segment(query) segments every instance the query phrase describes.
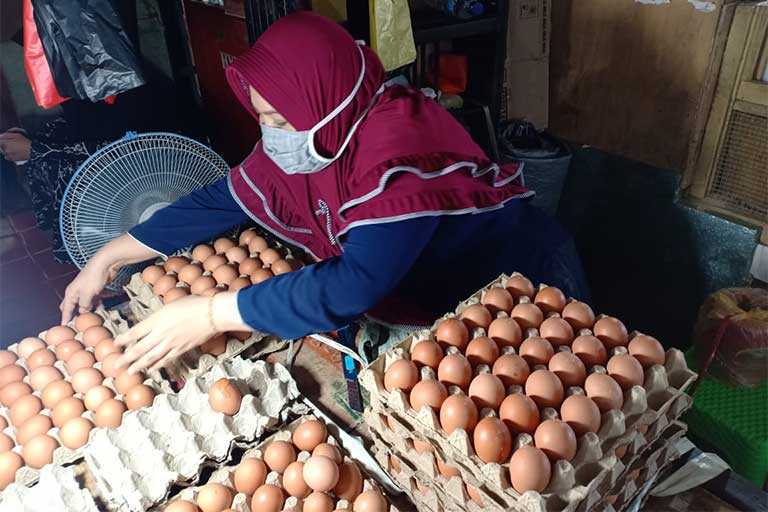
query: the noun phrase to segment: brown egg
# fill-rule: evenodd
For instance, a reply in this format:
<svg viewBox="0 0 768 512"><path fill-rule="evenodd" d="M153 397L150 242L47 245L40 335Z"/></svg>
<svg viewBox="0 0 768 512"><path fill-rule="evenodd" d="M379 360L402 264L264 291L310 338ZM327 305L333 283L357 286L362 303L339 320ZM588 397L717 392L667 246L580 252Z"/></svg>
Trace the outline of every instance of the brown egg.
<svg viewBox="0 0 768 512"><path fill-rule="evenodd" d="M444 346L454 346L463 351L469 340L469 332L465 324L461 321L455 318L449 318L440 322L437 327L435 335L437 342Z"/></svg>
<svg viewBox="0 0 768 512"><path fill-rule="evenodd" d="M241 232L239 236L238 241L239 245L243 246L247 246L249 242L253 239L259 235L254 229L248 229Z"/></svg>
<svg viewBox="0 0 768 512"><path fill-rule="evenodd" d="M436 411L439 410L443 402L447 397L447 391L445 387L441 382L434 380L422 380L415 385L411 391L409 398L410 406L417 412L425 405L430 407Z"/></svg>
<svg viewBox="0 0 768 512"><path fill-rule="evenodd" d="M226 352L227 339L225 334L220 334L211 338L205 342L200 346L200 350L205 353L210 354L216 356L220 355Z"/></svg>
<svg viewBox="0 0 768 512"><path fill-rule="evenodd" d="M478 489L473 486L469 484L465 484L465 489L471 500L482 507L484 504L482 497L479 493Z"/></svg>
<svg viewBox="0 0 768 512"><path fill-rule="evenodd" d="M48 329L45 334L46 342L48 345L55 346L64 341L75 339L75 332L71 327L58 325ZM20 350L20 355L24 356Z"/></svg>
<svg viewBox="0 0 768 512"><path fill-rule="evenodd" d="M565 388L573 386L582 386L586 377L586 369L582 361L576 356L569 352L559 352L553 355L548 364L549 370L559 377Z"/></svg>
<svg viewBox="0 0 768 512"><path fill-rule="evenodd" d="M123 415L127 411L125 404L121 401L113 398L104 400L95 413L94 419L96 426L100 427L115 428L121 424Z"/></svg>
<svg viewBox="0 0 768 512"><path fill-rule="evenodd" d="M27 466L35 469L39 469L48 464L53 463L53 455L54 451L59 445L58 441L49 435L43 434L39 434L29 440L23 447L22 452L22 456Z"/></svg>
<svg viewBox="0 0 768 512"><path fill-rule="evenodd" d="M494 462L501 463L507 460L511 451L512 441L510 431L500 419L493 417L486 417L479 421L474 430L473 439L473 443L476 454L483 462Z"/></svg>
<svg viewBox="0 0 768 512"><path fill-rule="evenodd" d="M102 340L95 346L94 351L95 359L98 361L103 361L109 354L116 353L120 353L121 349L115 344L113 338L108 338L103 340Z"/></svg>
<svg viewBox="0 0 768 512"><path fill-rule="evenodd" d="M284 489L290 496L294 496L298 498L306 498L313 490L304 482L303 474L304 462L295 461L288 465L288 466L283 473L282 484Z"/></svg>
<svg viewBox="0 0 768 512"><path fill-rule="evenodd" d="M395 389L400 389L404 391L410 391L419 379L419 372L415 365L412 361L404 359L400 359L391 364L389 368L385 371L384 380L384 386L387 391L391 391Z"/></svg>
<svg viewBox="0 0 768 512"><path fill-rule="evenodd" d="M165 295L169 291L175 287L178 283L176 276L167 274L156 281L153 287L153 293L161 297Z"/></svg>
<svg viewBox="0 0 768 512"><path fill-rule="evenodd" d="M89 389L84 396L84 404L87 409L93 412L95 412L102 403L107 400L115 397L114 391L103 385L99 385Z"/></svg>
<svg viewBox="0 0 768 512"><path fill-rule="evenodd" d="M551 476L551 464L545 453L533 446L523 446L514 452L510 461L509 467L510 475L510 481L514 489L521 494L532 490L537 492L541 492L548 486Z"/></svg>
<svg viewBox="0 0 768 512"><path fill-rule="evenodd" d="M577 447L577 442L575 433L569 425L563 421L559 420L546 420L539 425L536 430L534 436L535 446L544 452L552 462L562 459L570 461L575 456Z"/></svg>
<svg viewBox="0 0 768 512"><path fill-rule="evenodd" d="M22 358L27 359L35 352L41 349L45 349L47 345L44 341L38 338L34 337L29 337L23 339L18 345L17 350L19 354Z"/></svg>
<svg viewBox="0 0 768 512"><path fill-rule="evenodd" d="M518 298L522 296L533 298L535 291L534 287L530 280L520 274L509 278L506 283L506 288L514 298Z"/></svg>
<svg viewBox="0 0 768 512"><path fill-rule="evenodd" d="M510 312L514 306L514 300L511 294L506 289L502 288L494 287L485 292L482 296L481 302L494 316L498 311Z"/></svg>
<svg viewBox="0 0 768 512"><path fill-rule="evenodd" d="M475 403L480 410L487 407L496 410L502 402L506 394L504 385L500 379L494 375L487 373L479 373L471 382L469 388L468 395Z"/></svg>
<svg viewBox="0 0 768 512"><path fill-rule="evenodd" d="M79 332L84 332L89 328L95 326L101 326L104 322L103 318L96 314L91 312L82 313L75 317L74 322L75 329Z"/></svg>
<svg viewBox="0 0 768 512"><path fill-rule="evenodd" d="M125 395L124 399L128 409L135 410L152 405L155 395L154 390L145 384L139 384L130 388Z"/></svg>
<svg viewBox="0 0 768 512"><path fill-rule="evenodd" d="M387 501L381 493L381 492L375 489L370 489L360 494L355 500L353 504L353 512L386 512L390 509Z"/></svg>
<svg viewBox="0 0 768 512"><path fill-rule="evenodd" d="M219 483L209 483L199 488L196 499L196 503L202 512L221 512L225 509L231 506L233 497L231 489Z"/></svg>
<svg viewBox="0 0 768 512"><path fill-rule="evenodd" d="M539 327L543 320L543 314L539 307L531 303L520 303L514 307L510 315L519 325L522 329L537 328Z"/></svg>
<svg viewBox="0 0 768 512"><path fill-rule="evenodd" d="M446 355L439 363L437 374L438 380L446 386L455 385L466 390L472 378L472 368L467 358L460 353Z"/></svg>
<svg viewBox="0 0 768 512"><path fill-rule="evenodd" d="M1 431L8 427L8 423L4 416L0 416L0 431Z"/></svg>
<svg viewBox="0 0 768 512"><path fill-rule="evenodd" d="M516 354L503 354L493 364L492 373L500 379L505 387L516 385L524 385L526 380L530 374L530 370L529 366L525 360Z"/></svg>
<svg viewBox="0 0 768 512"><path fill-rule="evenodd" d="M75 340L67 340L69 341L64 341L57 345L55 349L55 354L58 359L62 361L66 362L72 354L76 352L85 348L83 344Z"/></svg>
<svg viewBox="0 0 768 512"><path fill-rule="evenodd" d="M54 427L50 417L40 414L36 414L28 419L17 429L16 436L16 440L19 445L24 445L32 438L40 434L45 434Z"/></svg>
<svg viewBox="0 0 768 512"><path fill-rule="evenodd" d="M234 292L251 286L252 284L249 277L239 277L233 280L229 286L229 291Z"/></svg>
<svg viewBox="0 0 768 512"><path fill-rule="evenodd" d="M440 425L449 436L455 429L460 428L471 434L475 427L478 421L478 410L474 402L468 397L462 394L455 394L447 398L440 407Z"/></svg>
<svg viewBox="0 0 768 512"><path fill-rule="evenodd" d="M62 445L73 450L80 448L88 442L90 432L93 428L93 424L90 420L81 417L71 419L62 426L59 435Z"/></svg>
<svg viewBox="0 0 768 512"><path fill-rule="evenodd" d="M589 397L582 395L573 395L566 398L561 405L560 412L561 419L569 425L578 436L582 435L588 432L592 432L597 433L601 425L601 416L599 408Z"/></svg>
<svg viewBox="0 0 768 512"><path fill-rule="evenodd" d="M225 378L221 378L215 382L209 390L208 394L209 404L214 411L220 412L228 416L234 416L240 409L242 398L242 394L232 381Z"/></svg>
<svg viewBox="0 0 768 512"><path fill-rule="evenodd" d="M570 324L561 318L557 317L551 317L544 320L539 328L541 337L545 338L554 346L566 346L571 344L574 338L574 333Z"/></svg>
<svg viewBox="0 0 768 512"><path fill-rule="evenodd" d="M529 377L525 385L525 392L540 408L549 407L558 408L563 400L564 396L564 391L563 386L560 380L555 374L550 371L541 369L534 371Z"/></svg>
<svg viewBox="0 0 768 512"><path fill-rule="evenodd" d="M71 378L72 384L76 392L84 394L89 390L94 387L102 384L104 377L102 373L98 369L90 367L91 368L83 368L74 373Z"/></svg>
<svg viewBox="0 0 768 512"><path fill-rule="evenodd" d="M460 471L454 466L450 465L446 463L437 455L436 459L438 471L441 475L447 479L449 479L455 476L460 476Z"/></svg>
<svg viewBox="0 0 768 512"><path fill-rule="evenodd" d="M292 442L299 450L311 452L320 444L326 441L328 433L325 425L322 421L316 420L309 420L304 422L296 428L292 435Z"/></svg>
<svg viewBox="0 0 768 512"><path fill-rule="evenodd" d="M15 447L15 443L11 437L4 433L0 432L0 453L10 451Z"/></svg>
<svg viewBox="0 0 768 512"><path fill-rule="evenodd" d="M251 239L248 243L248 248L251 253L260 253L268 248L268 244L266 240L260 236L256 236L251 238Z"/></svg>
<svg viewBox="0 0 768 512"><path fill-rule="evenodd" d="M44 408L40 399L34 395L29 394L25 395L22 395L17 398L9 410L9 418L12 424L17 427L21 426L26 421L33 416L39 413Z"/></svg>
<svg viewBox="0 0 768 512"><path fill-rule="evenodd" d="M626 346L628 343L628 336L627 329L621 321L613 317L603 317L594 324L593 332L596 337L603 342L608 349L620 346Z"/></svg>
<svg viewBox="0 0 768 512"><path fill-rule="evenodd" d="M71 397L75 394L75 390L69 382L62 380L54 380L45 386L41 394L41 398L45 408L53 410L59 402L66 398Z"/></svg>
<svg viewBox="0 0 768 512"><path fill-rule="evenodd" d="M465 354L471 365L475 366L481 364L492 365L499 356L500 353L498 345L491 339L485 336L481 336L470 341L466 348Z"/></svg>
<svg viewBox="0 0 768 512"><path fill-rule="evenodd" d="M215 287L217 283L213 277L209 276L201 276L194 281L191 285L190 288L191 293L195 295L199 295L207 290Z"/></svg>
<svg viewBox="0 0 768 512"><path fill-rule="evenodd" d="M231 248L236 246L235 242L229 238L221 237L213 242L213 247L217 254L223 254Z"/></svg>
<svg viewBox="0 0 768 512"><path fill-rule="evenodd" d="M606 412L612 409L620 409L623 403L623 396L621 388L617 382L611 377L607 375L599 373L593 373L587 377L584 384L584 388L587 396L595 402L601 412Z"/></svg>
<svg viewBox="0 0 768 512"><path fill-rule="evenodd" d="M428 442L420 440L414 437L412 440L414 448L417 453L428 453L434 452L433 446Z"/></svg>
<svg viewBox="0 0 768 512"><path fill-rule="evenodd" d="M284 499L283 491L279 486L268 484L266 484L259 487L254 493L250 503L252 511L267 512L279 512L283 509Z"/></svg>
<svg viewBox="0 0 768 512"><path fill-rule="evenodd" d="M20 382L27 375L27 371L22 367L14 364L0 368L0 388L1 388L12 382Z"/></svg>
<svg viewBox="0 0 768 512"><path fill-rule="evenodd" d="M475 304L465 309L460 315L460 319L469 329L482 328L487 330L493 319L489 310L484 306L480 304Z"/></svg>
<svg viewBox="0 0 768 512"><path fill-rule="evenodd" d="M186 500L176 499L168 504L163 510L163 512L201 512L197 505Z"/></svg>
<svg viewBox="0 0 768 512"><path fill-rule="evenodd" d="M522 332L520 327L514 319L507 317L501 317L492 321L488 329L488 337L495 341L499 347L511 346L515 348L519 347L522 340Z"/></svg>
<svg viewBox="0 0 768 512"><path fill-rule="evenodd" d="M352 461L346 461L340 467L338 484L334 487L333 492L339 499L344 499L351 502L362 492L363 486L363 479L360 471L356 464Z"/></svg>
<svg viewBox="0 0 768 512"><path fill-rule="evenodd" d="M263 459L269 469L278 473L282 474L289 464L296 460L296 452L293 445L291 443L284 441L273 441L265 448Z"/></svg>
<svg viewBox="0 0 768 512"><path fill-rule="evenodd" d="M275 249L271 248L267 248L259 253L259 257L261 261L262 261L264 265L271 265L282 258L281 254Z"/></svg>
<svg viewBox="0 0 768 512"><path fill-rule="evenodd" d="M10 483L14 482L16 473L19 469L25 465L24 461L20 455L12 451L8 451L0 453L0 490L5 489Z"/></svg>
<svg viewBox="0 0 768 512"><path fill-rule="evenodd" d="M264 484L268 473L267 467L261 459L255 458L247 458L242 460L235 470L233 480L236 491L249 495L253 495L257 488Z"/></svg>
<svg viewBox="0 0 768 512"><path fill-rule="evenodd" d="M243 342L247 340L253 336L253 331L230 331L224 334L231 338L235 338Z"/></svg>
<svg viewBox="0 0 768 512"><path fill-rule="evenodd" d="M6 407L11 407L12 405L19 397L32 394L33 390L31 386L23 382L11 382L0 389L0 403Z"/></svg>
<svg viewBox="0 0 768 512"><path fill-rule="evenodd" d="M64 377L58 369L52 366L45 366L34 369L30 374L29 381L33 389L40 391L44 389L48 384L54 381L63 379Z"/></svg>
<svg viewBox="0 0 768 512"><path fill-rule="evenodd" d="M290 263L283 259L281 259L274 262L270 265L270 269L275 275L279 275L283 274L288 273L294 270Z"/></svg>
<svg viewBox="0 0 768 512"><path fill-rule="evenodd" d="M18 356L14 353L10 351L6 350L0 350L0 369L13 364L18 360Z"/></svg>
<svg viewBox="0 0 768 512"><path fill-rule="evenodd" d="M643 368L648 368L654 365L664 365L665 361L665 354L664 349L660 342L655 338L644 334L638 334L630 341L628 347L629 353L639 361Z"/></svg>
<svg viewBox="0 0 768 512"><path fill-rule="evenodd" d="M234 266L229 264L225 265L222 265L215 269L212 274L217 283L229 285L231 283L238 277L238 272Z"/></svg>
<svg viewBox="0 0 768 512"><path fill-rule="evenodd" d="M257 258L246 258L239 264L238 268L240 275L245 276L250 276L253 272L262 268L261 261Z"/></svg>
<svg viewBox="0 0 768 512"><path fill-rule="evenodd" d="M442 348L435 342L430 340L426 340L413 344L411 347L411 360L418 366L416 367L427 366L436 370L444 355Z"/></svg>
<svg viewBox="0 0 768 512"><path fill-rule="evenodd" d="M175 287L166 293L163 298L163 304L169 304L190 295L190 291L189 288L183 287Z"/></svg>
<svg viewBox="0 0 768 512"><path fill-rule="evenodd" d="M223 256L217 254L209 257L203 262L203 269L207 272L212 272L219 267L224 265L228 263L228 260Z"/></svg>
<svg viewBox="0 0 768 512"><path fill-rule="evenodd" d="M209 245L205 244L200 244L195 246L192 252L192 257L194 261L200 262L204 262L207 258L212 256L215 254L215 250Z"/></svg>
<svg viewBox="0 0 768 512"><path fill-rule="evenodd" d="M165 275L165 271L164 268L158 265L151 265L142 270L142 278L145 283L150 285L154 285L159 279Z"/></svg>
<svg viewBox="0 0 768 512"><path fill-rule="evenodd" d="M250 279L253 284L258 284L267 280L275 275L268 269L257 269L250 275Z"/></svg>
<svg viewBox="0 0 768 512"><path fill-rule="evenodd" d="M555 312L561 312L564 308L566 304L566 298L562 291L555 287L549 286L541 289L536 295L534 302L537 306L546 313Z"/></svg>
<svg viewBox="0 0 768 512"><path fill-rule="evenodd" d="M502 421L513 434L526 433L533 434L540 423L540 415L539 410L536 404L530 397L520 394L511 394L505 398L499 408L499 417Z"/></svg>
<svg viewBox="0 0 768 512"><path fill-rule="evenodd" d="M109 330L102 326L92 326L86 330L83 334L82 339L84 344L89 347L94 347L100 342L106 339L112 339L112 334Z"/></svg>
<svg viewBox="0 0 768 512"><path fill-rule="evenodd" d="M595 320L594 312L588 304L574 300L565 306L562 312L562 318L570 324L574 330L586 329L590 329L593 327Z"/></svg>
<svg viewBox="0 0 768 512"><path fill-rule="evenodd" d="M113 383L115 389L117 393L125 395L130 389L137 385L142 383L145 379L145 377L141 372L137 373L131 374L126 371L122 371L115 379Z"/></svg>
<svg viewBox="0 0 768 512"><path fill-rule="evenodd" d="M102 363L101 370L105 377L114 378L125 371L125 368L116 368L116 361L121 357L122 353L114 353L106 356Z"/></svg>
<svg viewBox="0 0 768 512"><path fill-rule="evenodd" d="M326 457L312 455L304 464L302 476L307 485L315 491L326 492L334 488L338 482L339 476L339 471L338 466L335 461Z"/></svg>
<svg viewBox="0 0 768 512"><path fill-rule="evenodd" d="M338 447L329 443L324 442L317 445L312 452L313 456L319 455L329 458L338 464L342 463L343 459L342 455Z"/></svg>
<svg viewBox="0 0 768 512"><path fill-rule="evenodd" d="M632 356L628 354L618 354L611 357L607 364L607 373L620 385L623 390L627 390L635 385L643 386L644 374L642 365Z"/></svg>
<svg viewBox="0 0 768 512"><path fill-rule="evenodd" d="M174 273L178 274L180 270L189 264L191 262L188 258L181 256L172 256L167 259L163 265L166 272L170 273Z"/></svg>
<svg viewBox="0 0 768 512"><path fill-rule="evenodd" d="M550 342L544 338L533 336L523 341L519 349L519 354L530 366L541 365L547 365L549 361L554 354L554 350Z"/></svg>
<svg viewBox="0 0 768 512"><path fill-rule="evenodd" d="M588 335L583 335L577 337L573 342L571 347L574 354L582 360L586 367L590 368L596 365L604 365L607 360L607 352L602 342L594 336Z"/></svg>
<svg viewBox="0 0 768 512"><path fill-rule="evenodd" d="M86 411L83 402L79 399L72 396L64 397L56 404L52 410L51 417L54 425L60 428L70 419L81 416Z"/></svg>
<svg viewBox="0 0 768 512"><path fill-rule="evenodd" d="M181 268L178 273L178 280L189 285L190 285L198 278L203 275L203 269L200 264L190 263Z"/></svg>
<svg viewBox="0 0 768 512"><path fill-rule="evenodd" d="M225 252L225 256L229 262L239 264L247 258L249 257L249 253L242 247L236 246L229 249Z"/></svg>
<svg viewBox="0 0 768 512"><path fill-rule="evenodd" d="M302 512L333 512L334 508L334 501L328 494L320 492L313 492L303 500L302 507Z"/></svg>

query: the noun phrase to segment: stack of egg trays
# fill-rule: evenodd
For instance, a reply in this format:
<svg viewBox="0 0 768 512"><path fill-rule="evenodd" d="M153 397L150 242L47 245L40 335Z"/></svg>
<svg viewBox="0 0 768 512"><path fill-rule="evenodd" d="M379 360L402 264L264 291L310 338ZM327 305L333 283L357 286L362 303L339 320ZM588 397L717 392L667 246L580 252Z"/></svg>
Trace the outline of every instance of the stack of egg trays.
<svg viewBox="0 0 768 512"><path fill-rule="evenodd" d="M206 373L189 380L177 394L157 395L152 406L138 411L128 411L117 429L100 429L93 432L85 451L85 459L99 495L104 499L109 510L120 511L143 511L166 500L173 485L196 485L204 468L217 466L229 459L233 448L251 444L267 431L284 421L289 410L288 405L299 396L297 387L288 370L281 365L235 358L217 364ZM232 417L212 410L208 398L208 391L219 378L230 378L240 389L243 396L239 411Z"/></svg>
<svg viewBox="0 0 768 512"><path fill-rule="evenodd" d="M69 512L99 512L98 508L91 493L82 486L79 481L79 470L77 466L64 467L53 465L47 465L41 469L38 483L30 488L12 483L5 489L0 499L0 512L39 512L46 511Z"/></svg>
<svg viewBox="0 0 768 512"><path fill-rule="evenodd" d="M54 427L47 432L58 441L60 445L54 452L53 465L66 465L82 460L84 447L73 450L62 445L59 436L59 427ZM126 321L115 311L108 311L100 307L94 312L104 319L103 326L112 332L114 336L126 331L128 327ZM30 486L38 480L40 470L24 466L16 472L15 484L26 486ZM3 432L12 438L16 442L15 428L11 425L9 407L0 406L0 415L6 419L8 426ZM169 391L168 386L161 386L150 379L145 379L144 383L153 389L156 394ZM71 377L63 361L57 360L54 365L64 376L65 380L70 381ZM114 386L114 378L106 377L102 383L116 393L114 398L123 399L121 395ZM95 414L91 411L87 410L82 414L93 423ZM7 350L18 354L18 343L8 346ZM26 362L20 357L17 364L29 372ZM95 362L94 368L101 370L103 362ZM82 342L82 333L76 333L75 339ZM45 331L37 335L40 339L45 340L46 333ZM50 416L51 410L44 409L41 414ZM83 393L76 393L74 397L83 400ZM32 395L40 397L41 391L34 390ZM85 350L93 352L95 348L85 346ZM29 374L22 381L29 384ZM74 330L74 320L68 324ZM18 444L13 451L20 451Z"/></svg>
<svg viewBox="0 0 768 512"><path fill-rule="evenodd" d="M291 422L269 437L244 452L241 461L252 457L263 459L263 451L272 441L286 441L291 442L292 435L296 428L307 420L320 420L327 424L328 434L327 442L338 447L345 462L353 461L348 452L337 438L333 434L334 430L339 430L338 425L325 422L322 418L318 418L312 415L304 415ZM238 464L234 464L220 467L213 472L206 483L220 483L234 490L234 472ZM391 504L391 500L387 494L385 488L376 481L365 469L361 464L356 463L363 477L363 491L375 488L382 492ZM231 508L236 512L260 512L250 507L249 497L243 493L235 493ZM183 489L175 496L168 500L179 499L195 502L200 487L196 486ZM297 510L301 500L294 497L288 497L283 506L283 510ZM272 484L281 485L281 475L273 471L267 475L266 484ZM344 510L351 508L351 504L345 500L339 500L335 508ZM311 455L307 452L299 452L297 460L304 461ZM399 512L394 505L390 505L390 512Z"/></svg>
<svg viewBox="0 0 768 512"><path fill-rule="evenodd" d="M665 366L656 365L646 370L644 385L631 388L627 393L621 410L613 410L603 414L601 428L597 434L588 433L578 438L577 454L571 462L559 461L553 466L550 484L542 493L529 491L521 495L510 486L506 464L484 463L474 454L470 438L463 429L457 429L450 437L446 437L440 426L437 414L427 406L416 412L411 409L406 395L399 388L388 393L383 386L383 373L395 360L409 356L411 344L433 338L438 324L446 318L457 317L468 307L479 302L484 292L493 287L504 286L509 276L502 275L458 305L455 311L437 320L431 328L417 332L377 359L361 372L360 382L369 393L371 414L366 415L371 429L388 443L403 451L413 449L412 436L438 447L446 459L458 468L464 480L476 488L491 509L496 502L499 510L575 510L577 505L591 494L603 492L614 484L625 465L638 456L643 447L661 436L665 428L692 405L692 398L684 392L698 376L687 367L683 353L676 349L667 350ZM416 454L415 460L423 460L420 469L432 478L438 475L433 453ZM523 433L515 438L512 449L532 443L532 436ZM544 409L542 419L558 418L555 409ZM566 394L583 393L581 388L569 388ZM526 333L526 337L539 335L533 328ZM625 347L617 347L611 354L627 351ZM605 368L596 365L591 371L605 372ZM614 452L627 450L620 460ZM592 334L585 329L578 334ZM522 392L519 387L508 391Z"/></svg>

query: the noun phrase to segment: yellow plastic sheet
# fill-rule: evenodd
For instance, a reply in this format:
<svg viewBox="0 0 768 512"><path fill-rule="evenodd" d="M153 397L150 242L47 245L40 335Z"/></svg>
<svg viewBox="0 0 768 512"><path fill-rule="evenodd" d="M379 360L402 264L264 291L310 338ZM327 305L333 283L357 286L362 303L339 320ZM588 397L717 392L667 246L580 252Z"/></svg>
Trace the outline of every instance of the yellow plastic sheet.
<svg viewBox="0 0 768 512"><path fill-rule="evenodd" d="M389 71L409 64L416 59L416 50L412 30L408 0L369 0L371 44L381 60L386 70Z"/></svg>

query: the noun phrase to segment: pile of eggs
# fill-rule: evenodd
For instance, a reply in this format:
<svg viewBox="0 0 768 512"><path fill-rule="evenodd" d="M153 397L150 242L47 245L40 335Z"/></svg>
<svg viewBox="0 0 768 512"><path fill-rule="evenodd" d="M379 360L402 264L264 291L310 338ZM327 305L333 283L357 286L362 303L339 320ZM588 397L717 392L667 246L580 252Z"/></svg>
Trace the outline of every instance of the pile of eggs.
<svg viewBox="0 0 768 512"><path fill-rule="evenodd" d="M91 429L96 427L116 427L121 424L123 413L128 409L137 409L152 404L156 391L143 383L144 377L140 374L128 374L125 368L115 368L116 360L121 356L121 349L113 343L112 334L103 324L103 318L93 313L83 313L74 320L75 329L65 326L54 326L45 333L45 340L34 337L25 338L15 346L15 351L0 350L0 466L0 490L15 480L16 472L24 465L36 470L53 461L55 451L60 445L75 451L87 443Z"/></svg>
<svg viewBox="0 0 768 512"><path fill-rule="evenodd" d="M553 464L558 460L571 460L577 452L577 436L600 430L602 413L622 407L625 391L635 385L643 385L645 368L666 362L664 348L655 338L638 333L630 340L626 327L620 320L607 316L597 319L589 305L575 300L569 302L557 287L542 287L537 291L527 278L516 274L507 281L505 288L493 287L483 292L480 303L465 308L458 317L443 319L436 327L433 340L416 341L411 347L410 358L395 360L384 373L384 387L389 391L399 389L406 393L412 410L419 411L426 405L434 410L446 437L459 428L467 432L477 457L485 463L508 463L510 482L517 492L545 490L550 480ZM534 445L524 446L512 452L513 435L530 434ZM458 470L438 458L438 469L444 477L459 475ZM431 444L415 441L416 451L431 450ZM546 419L545 408L555 409L558 419ZM432 370L420 372L424 366Z"/></svg>
<svg viewBox="0 0 768 512"><path fill-rule="evenodd" d="M238 246L235 241L228 238L220 238L214 241L213 245L203 244L198 245L192 250L191 259L184 256L173 256L167 259L163 265L151 265L142 270L142 278L145 283L151 286L154 294L162 298L165 305L188 295L212 296L225 291L236 291L264 281L274 276L290 272L301 267L301 263L297 259L284 257L280 250L269 246L267 241L251 229L240 233Z"/></svg>
<svg viewBox="0 0 768 512"><path fill-rule="evenodd" d="M304 512L332 512L336 510L347 510L353 512L385 512L389 510L388 502L381 492L375 489L364 490L363 476L355 462L345 459L336 444L329 443L327 428L322 421L312 419L303 422L294 430L290 441L275 440L268 443L263 450L263 458L245 456L231 475L231 487L221 483L209 483L199 488L194 501L174 500L165 507L164 512L222 512L231 510L235 493L243 493L248 497L251 510L261 512L278 512L283 511L287 497L295 497L301 504L295 509ZM337 508L338 500L346 500L352 508L344 509Z"/></svg>

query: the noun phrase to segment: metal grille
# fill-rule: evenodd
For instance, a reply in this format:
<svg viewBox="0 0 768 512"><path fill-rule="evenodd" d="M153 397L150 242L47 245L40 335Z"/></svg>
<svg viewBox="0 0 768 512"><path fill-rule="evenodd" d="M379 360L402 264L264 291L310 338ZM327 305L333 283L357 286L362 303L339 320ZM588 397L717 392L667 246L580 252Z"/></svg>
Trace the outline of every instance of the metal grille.
<svg viewBox="0 0 768 512"><path fill-rule="evenodd" d="M246 2L246 14L248 21L249 37L251 44L273 23L281 17L289 13L302 8L304 4L304 0L250 0Z"/></svg>
<svg viewBox="0 0 768 512"><path fill-rule="evenodd" d="M726 207L736 213L750 217L763 223L768 217L768 118L734 110L731 116L709 193L709 197L723 202Z"/></svg>

